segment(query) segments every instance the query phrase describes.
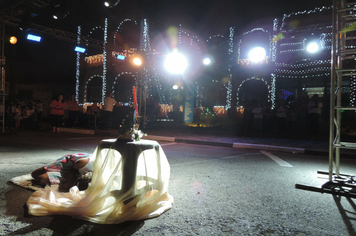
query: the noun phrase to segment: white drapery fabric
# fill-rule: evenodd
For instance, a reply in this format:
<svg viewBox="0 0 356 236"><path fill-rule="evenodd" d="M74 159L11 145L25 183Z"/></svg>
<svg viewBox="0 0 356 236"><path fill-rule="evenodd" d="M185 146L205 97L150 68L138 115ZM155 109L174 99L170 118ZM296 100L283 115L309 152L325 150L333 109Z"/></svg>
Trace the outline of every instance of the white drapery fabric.
<svg viewBox="0 0 356 236"><path fill-rule="evenodd" d="M92 155L94 163L94 169L91 183L86 190L81 191L75 186L71 188L69 192L64 193L58 191L58 186L48 186L33 193L28 200L27 204L30 214L38 216L61 214L67 215L97 223L106 224L117 224L126 221L134 221L146 219L158 216L172 207L173 201L173 197L167 192L170 175L170 167L164 152L160 146L156 141L146 140L127 142L114 139L101 140L101 142Z"/></svg>

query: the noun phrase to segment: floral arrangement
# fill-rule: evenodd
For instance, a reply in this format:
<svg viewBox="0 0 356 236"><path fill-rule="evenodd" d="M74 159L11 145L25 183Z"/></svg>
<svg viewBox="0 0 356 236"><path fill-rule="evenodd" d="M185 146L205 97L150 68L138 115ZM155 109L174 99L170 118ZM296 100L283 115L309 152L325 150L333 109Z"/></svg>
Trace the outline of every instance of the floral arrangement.
<svg viewBox="0 0 356 236"><path fill-rule="evenodd" d="M138 129L139 127L139 118L141 117L136 116L134 111L133 117L135 118L133 118L129 115L127 115L120 126L119 131L119 135L118 139L125 141L129 140L132 141L139 141L143 136L147 136L148 135L142 132L142 131Z"/></svg>

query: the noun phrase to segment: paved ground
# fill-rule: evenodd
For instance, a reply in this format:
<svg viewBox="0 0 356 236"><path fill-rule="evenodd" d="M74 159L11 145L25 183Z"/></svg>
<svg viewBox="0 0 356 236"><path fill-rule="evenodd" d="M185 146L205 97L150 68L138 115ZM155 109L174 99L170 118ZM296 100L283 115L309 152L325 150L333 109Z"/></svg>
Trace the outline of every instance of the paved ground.
<svg viewBox="0 0 356 236"><path fill-rule="evenodd" d="M233 126L221 128L195 128L184 126L174 126L162 128L158 127L154 129L147 129L142 131L147 134L146 139L151 139L159 141L165 141L186 143L210 145L219 146L239 148L264 150L279 151L294 153L301 153L327 156L329 152L329 140L328 131L324 130L317 135L302 135L285 133L281 134L272 133L256 135L251 134L245 135L237 134L236 130ZM100 129L70 128L63 128L60 129L63 132L88 134L89 135L106 135L114 137L118 134L118 130L114 129L104 130ZM341 157L356 157L356 150L350 149L341 149ZM356 136L348 136L341 139L343 141L356 143ZM49 123L43 123L41 129L42 131L51 132L51 128ZM6 133L21 132L27 132L30 130L8 130L7 128Z"/></svg>
<svg viewBox="0 0 356 236"><path fill-rule="evenodd" d="M294 153L301 153L319 155L328 155L329 151L329 136L324 134L314 135L278 134L273 133L257 135L237 135L233 127L219 128L195 128L180 126L175 126L177 127L149 129L143 131L149 136L144 138L162 141L181 142L186 143L201 144L239 148L255 149L264 150L282 151ZM77 132L91 134L97 134L102 135L107 134L111 136L114 136L118 134L118 130L113 129L109 130L105 130L97 129L93 130L78 128L62 128L62 132ZM343 157L356 157L356 150L348 149L342 149L341 152ZM348 136L345 141L343 138L342 141L355 142L356 144L356 136Z"/></svg>

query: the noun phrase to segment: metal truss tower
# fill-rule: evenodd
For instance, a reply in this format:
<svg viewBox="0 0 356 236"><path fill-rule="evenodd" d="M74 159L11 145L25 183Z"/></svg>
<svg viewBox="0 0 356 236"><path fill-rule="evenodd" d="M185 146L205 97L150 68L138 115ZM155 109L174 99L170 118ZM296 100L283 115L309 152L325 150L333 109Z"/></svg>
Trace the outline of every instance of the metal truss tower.
<svg viewBox="0 0 356 236"><path fill-rule="evenodd" d="M308 186L304 185L296 184L296 188L325 193L329 193L349 197L356 197L356 175L340 174L340 154L341 149L356 149L356 143L342 141L342 129L345 125L345 118L341 115L350 112L356 112L356 60L356 2L346 2L346 0L333 0L332 29L331 73L330 98L329 151L329 172L318 171L318 174L324 177L328 177L328 181L319 187ZM341 94L347 94L348 91L350 95L349 99Z"/></svg>
<svg viewBox="0 0 356 236"><path fill-rule="evenodd" d="M340 176L340 149L356 149L356 143L344 142L341 140L342 116L342 111L356 111L355 103L356 81L356 65L355 61L356 51L356 30L355 26L356 22L356 3L347 3L346 0L333 0L333 27L331 75L330 108L330 123L329 158L329 181L331 182ZM350 101L342 101L342 97L343 85L350 85Z"/></svg>

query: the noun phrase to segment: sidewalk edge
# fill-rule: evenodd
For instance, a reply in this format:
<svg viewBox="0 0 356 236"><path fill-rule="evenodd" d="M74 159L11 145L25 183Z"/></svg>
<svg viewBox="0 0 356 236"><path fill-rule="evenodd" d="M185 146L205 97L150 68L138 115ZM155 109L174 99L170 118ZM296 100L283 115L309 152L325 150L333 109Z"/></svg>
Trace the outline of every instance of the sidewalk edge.
<svg viewBox="0 0 356 236"><path fill-rule="evenodd" d="M268 145L257 144L241 143L233 143L233 148L252 149L268 150L284 152L290 152L294 154L303 153L303 154L305 153L305 149L303 148L287 147Z"/></svg>

